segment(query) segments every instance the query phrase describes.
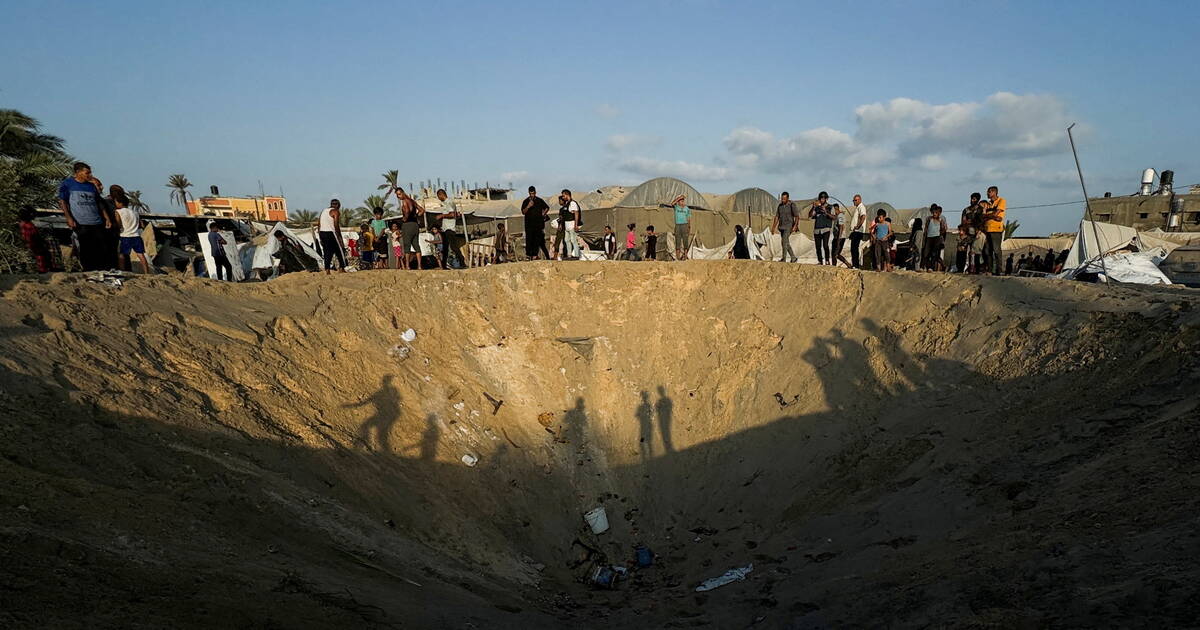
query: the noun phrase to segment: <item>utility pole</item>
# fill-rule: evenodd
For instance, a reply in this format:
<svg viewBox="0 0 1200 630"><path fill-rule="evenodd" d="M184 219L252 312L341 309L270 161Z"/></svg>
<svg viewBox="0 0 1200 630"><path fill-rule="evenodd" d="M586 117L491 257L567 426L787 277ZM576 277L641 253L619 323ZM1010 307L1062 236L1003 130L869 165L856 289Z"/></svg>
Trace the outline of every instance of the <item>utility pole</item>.
<svg viewBox="0 0 1200 630"><path fill-rule="evenodd" d="M1089 199L1073 137L1072 130L1076 123L1072 123L1067 129L1068 134L1084 198L1087 217L1092 227L1093 235L1096 241L1097 247L1101 248L1100 240L1097 228L1093 217ZM1099 257L1101 268L1106 280L1108 280L1106 265L1104 258L1105 251L1101 251Z"/></svg>

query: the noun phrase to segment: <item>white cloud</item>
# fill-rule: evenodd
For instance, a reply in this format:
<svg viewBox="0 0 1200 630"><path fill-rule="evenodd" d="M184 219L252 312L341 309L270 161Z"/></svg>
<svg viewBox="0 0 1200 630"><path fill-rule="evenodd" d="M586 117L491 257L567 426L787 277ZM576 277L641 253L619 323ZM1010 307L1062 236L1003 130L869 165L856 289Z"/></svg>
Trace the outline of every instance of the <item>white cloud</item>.
<svg viewBox="0 0 1200 630"><path fill-rule="evenodd" d="M724 140L725 147L733 154L734 163L744 168L757 168L770 173L788 173L801 170L868 167L885 164L893 159L893 152L886 147L865 144L845 133L828 127L820 127L804 131L790 138L779 139L768 132L752 127L744 127L733 130Z"/></svg>
<svg viewBox="0 0 1200 630"><path fill-rule="evenodd" d="M609 103L602 103L595 106L594 111L599 118L608 119L612 119L617 117L623 112L617 107Z"/></svg>
<svg viewBox="0 0 1200 630"><path fill-rule="evenodd" d="M1010 164L987 166L961 179L961 184L974 186L981 189L987 186L1019 181L1032 184L1040 188L1053 189L1069 188L1078 184L1077 173L1071 170L1045 170L1038 160L1021 160Z"/></svg>
<svg viewBox="0 0 1200 630"><path fill-rule="evenodd" d="M514 182L527 179L530 175L529 171L521 170L519 171L514 171L502 173L500 175L500 180L507 182L512 181Z"/></svg>
<svg viewBox="0 0 1200 630"><path fill-rule="evenodd" d="M647 178L668 176L690 181L720 181L729 179L732 175L732 170L726 167L705 165L681 161L660 160L644 157L627 157L617 163L617 167L621 170Z"/></svg>
<svg viewBox="0 0 1200 630"><path fill-rule="evenodd" d="M912 166L927 170L941 170L948 167L953 156L1004 161L1031 158L1064 152L1068 148L1064 131L1069 122L1065 106L1056 96L1040 94L1022 95L998 91L980 102L933 104L907 98L896 98L887 102L862 105L855 109L856 127L852 133L826 127L807 129L787 138L778 138L772 133L752 127L735 128L723 141L735 164L743 168L778 174L809 172L825 173L836 170Z"/></svg>
<svg viewBox="0 0 1200 630"><path fill-rule="evenodd" d="M917 163L922 169L930 171L937 171L942 170L948 166L948 163L946 159L940 155L936 154L930 154L920 158Z"/></svg>
<svg viewBox="0 0 1200 630"><path fill-rule="evenodd" d="M958 152L977 158L1026 158L1064 152L1066 148L1065 129L1070 122L1064 105L1056 96L1041 94L1019 95L1007 92L996 92L981 102L953 103L936 105L905 98L860 106L855 111L858 126L857 137L866 142L896 142L902 157L916 159L933 153Z"/></svg>
<svg viewBox="0 0 1200 630"><path fill-rule="evenodd" d="M656 146L661 143L662 137L638 134L615 134L607 138L605 144L605 148L611 151L620 152L631 148Z"/></svg>

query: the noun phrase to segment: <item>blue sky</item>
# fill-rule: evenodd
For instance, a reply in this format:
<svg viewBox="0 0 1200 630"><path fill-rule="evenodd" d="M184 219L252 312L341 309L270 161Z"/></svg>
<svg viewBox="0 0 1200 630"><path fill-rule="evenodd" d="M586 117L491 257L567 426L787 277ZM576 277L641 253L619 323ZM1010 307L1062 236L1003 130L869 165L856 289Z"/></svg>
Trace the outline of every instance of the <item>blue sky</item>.
<svg viewBox="0 0 1200 630"><path fill-rule="evenodd" d="M199 193L216 183L226 195L285 191L291 208L319 209L333 195L356 205L373 192L384 170L399 169L402 183L431 178L583 189L609 184L632 184L657 175L679 175L704 192L730 193L750 185L807 198L822 188L846 200L855 193L906 208L934 202L958 210L971 192L995 183L1013 207L1080 199L1064 127L1078 121L1077 140L1091 193L1134 193L1142 168L1174 169L1177 184L1199 183L1200 84L1189 72L1200 51L1180 3L1057 2L874 2L842 3L674 1L570 3L556 2L323 3L293 2L6 2L6 37L0 40L0 105L33 114L107 183L141 190L154 210L170 211L165 183L170 173L185 172ZM1074 229L1082 205L1012 211L1025 236Z"/></svg>

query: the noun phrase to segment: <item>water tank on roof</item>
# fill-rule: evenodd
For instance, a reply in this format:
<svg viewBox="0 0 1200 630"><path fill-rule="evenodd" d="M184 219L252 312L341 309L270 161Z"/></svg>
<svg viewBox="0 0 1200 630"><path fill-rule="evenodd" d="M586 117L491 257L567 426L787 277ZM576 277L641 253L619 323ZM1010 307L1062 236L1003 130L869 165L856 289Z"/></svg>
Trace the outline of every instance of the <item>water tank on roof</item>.
<svg viewBox="0 0 1200 630"><path fill-rule="evenodd" d="M1151 168L1147 168L1143 172L1141 183L1140 195L1151 195L1152 187L1155 177L1155 169Z"/></svg>
<svg viewBox="0 0 1200 630"><path fill-rule="evenodd" d="M1164 195L1169 195L1172 193L1173 179L1173 170L1164 170L1160 176L1160 185L1158 193Z"/></svg>

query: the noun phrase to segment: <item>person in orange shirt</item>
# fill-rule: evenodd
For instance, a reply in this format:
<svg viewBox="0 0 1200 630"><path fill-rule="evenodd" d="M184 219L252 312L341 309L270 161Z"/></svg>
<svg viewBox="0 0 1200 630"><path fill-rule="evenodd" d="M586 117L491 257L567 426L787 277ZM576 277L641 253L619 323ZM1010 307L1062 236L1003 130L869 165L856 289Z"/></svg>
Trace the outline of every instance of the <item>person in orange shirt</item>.
<svg viewBox="0 0 1200 630"><path fill-rule="evenodd" d="M996 186L990 186L987 190L989 206L984 215L984 229L986 240L984 249L985 269L992 275L1001 275L1002 244L1006 206L1006 200L1000 197Z"/></svg>

